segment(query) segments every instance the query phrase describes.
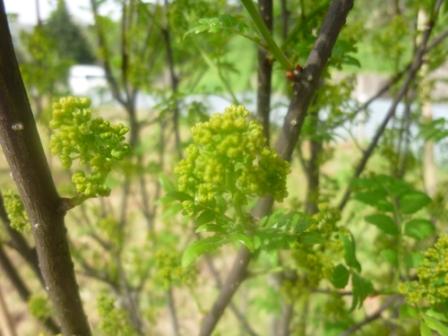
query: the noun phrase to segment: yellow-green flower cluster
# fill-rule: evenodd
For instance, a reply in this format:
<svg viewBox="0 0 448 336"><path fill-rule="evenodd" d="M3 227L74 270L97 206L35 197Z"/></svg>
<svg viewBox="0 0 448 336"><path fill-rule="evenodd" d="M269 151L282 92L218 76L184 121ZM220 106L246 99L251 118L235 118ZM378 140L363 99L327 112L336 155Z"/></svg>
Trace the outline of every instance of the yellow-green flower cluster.
<svg viewBox="0 0 448 336"><path fill-rule="evenodd" d="M228 207L229 203L236 208L240 208L248 203L249 199L255 196L271 195L277 200L281 200L287 196L286 185L286 177L289 172L289 163L281 159L276 152L268 147L262 131L261 125L249 117L249 112L242 106L229 106L224 113L214 115L206 122L198 123L192 130L193 143L187 147L185 159L178 163L175 171L177 176L179 190L192 196L192 201L185 201L183 205L186 212L192 214L196 207L209 207L213 209L220 205Z"/></svg>
<svg viewBox="0 0 448 336"><path fill-rule="evenodd" d="M319 210L316 214L312 215L312 223L308 230L309 231L314 230L318 230L324 234L331 234L337 231L336 224L341 219L340 211L334 208L329 207L327 204L319 204Z"/></svg>
<svg viewBox="0 0 448 336"><path fill-rule="evenodd" d="M438 240L435 245L427 250L424 255L424 259L421 264L417 269L417 280L401 284L400 291L405 294L409 302L416 306L432 306L448 302L448 235L443 235Z"/></svg>
<svg viewBox="0 0 448 336"><path fill-rule="evenodd" d="M104 335L129 336L136 335L135 331L132 327L125 310L117 305L116 304L114 299L105 293L102 293L97 300L97 306L98 312L100 319L99 328L102 332L103 336Z"/></svg>
<svg viewBox="0 0 448 336"><path fill-rule="evenodd" d="M91 197L107 195L110 191L105 182L107 176L115 164L125 157L129 152L129 147L125 142L125 134L129 131L123 124L113 124L100 118L92 118L91 103L88 98L65 97L54 103L53 108L53 114L50 126L53 131L51 138L51 151L59 157L64 167L70 168L74 160L79 160L80 164L84 169L77 170L72 177L76 191L84 197Z"/></svg>
<svg viewBox="0 0 448 336"><path fill-rule="evenodd" d="M46 295L41 293L35 293L29 298L28 303L28 307L30 312L33 316L39 320L43 321L49 317L50 317L52 313L50 304L48 299Z"/></svg>
<svg viewBox="0 0 448 336"><path fill-rule="evenodd" d="M2 192L3 197L5 209L12 228L20 232L24 232L29 226L29 220L24 208L22 201L18 194L10 190Z"/></svg>
<svg viewBox="0 0 448 336"><path fill-rule="evenodd" d="M168 288L172 286L176 286L184 284L188 285L193 283L196 278L196 273L194 268L190 267L186 268L181 266L181 257L176 251L171 250L167 249L161 249L157 251L154 258L155 262L156 271L155 272L154 281L163 287Z"/></svg>

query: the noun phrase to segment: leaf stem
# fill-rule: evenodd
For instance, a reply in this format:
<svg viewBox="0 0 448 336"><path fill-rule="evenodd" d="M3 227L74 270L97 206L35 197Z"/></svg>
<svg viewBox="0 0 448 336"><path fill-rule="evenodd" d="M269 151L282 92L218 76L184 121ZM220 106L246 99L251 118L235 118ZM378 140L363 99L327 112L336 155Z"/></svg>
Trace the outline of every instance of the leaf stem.
<svg viewBox="0 0 448 336"><path fill-rule="evenodd" d="M261 35L265 41L269 50L276 59L280 62L282 66L285 70L289 70L293 69L293 67L283 52L275 42L271 33L266 26L259 12L256 8L252 0L241 0L242 4L246 9L249 15L252 19L256 27Z"/></svg>

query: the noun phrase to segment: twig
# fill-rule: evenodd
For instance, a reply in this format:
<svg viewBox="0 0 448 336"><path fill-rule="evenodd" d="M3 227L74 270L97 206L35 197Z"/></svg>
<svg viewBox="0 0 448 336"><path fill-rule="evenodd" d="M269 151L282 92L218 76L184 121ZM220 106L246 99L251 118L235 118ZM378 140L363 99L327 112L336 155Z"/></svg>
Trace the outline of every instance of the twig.
<svg viewBox="0 0 448 336"><path fill-rule="evenodd" d="M316 42L308 58L307 64L301 76L295 85L294 90L295 95L290 104L284 125L279 137L276 148L282 159L290 160L304 122L309 105L317 89L321 74L330 56L332 49L340 31L345 23L346 18L353 5L353 0L335 0L331 3ZM199 336L208 336L212 333L226 308L246 275L251 255L247 248L241 248L224 283L223 287L209 312L202 321ZM258 218L263 217L271 211L273 204L273 197L267 197L259 200L254 211L254 216Z"/></svg>
<svg viewBox="0 0 448 336"><path fill-rule="evenodd" d="M436 17L443 0L437 0L435 5L431 22L423 34L421 42L415 53L412 63L407 73L407 77L402 85L400 90L393 101L387 113L366 150L355 168L351 181L359 177L364 170L369 160L377 146L390 120L394 117L399 104L406 94L418 72L423 62L423 57L427 48L428 41L433 29ZM338 206L339 210L343 210L349 200L352 190L352 183L350 182L345 191Z"/></svg>
<svg viewBox="0 0 448 336"><path fill-rule="evenodd" d="M262 123L265 137L268 143L270 142L270 112L271 96L272 74L272 62L267 51L262 48L259 48L258 53L258 79L257 102L257 114ZM259 0L258 2L263 21L271 35L273 24L273 0Z"/></svg>
<svg viewBox="0 0 448 336"><path fill-rule="evenodd" d="M280 63L285 70L291 70L293 67L283 52L278 46L274 40L271 32L265 23L262 17L256 8L252 0L241 0L241 1L249 14L255 25L257 29L265 41L267 45L269 50L272 54Z"/></svg>
<svg viewBox="0 0 448 336"><path fill-rule="evenodd" d="M403 303L403 298L401 297L392 297L373 313L365 318L365 319L353 325L349 328L340 334L340 336L348 336L353 334L361 329L367 325L381 318L383 313L390 308L394 306L399 305Z"/></svg>
<svg viewBox="0 0 448 336"><path fill-rule="evenodd" d="M16 290L19 296L26 305L31 297L31 293L27 286L20 275L14 267L11 261L8 256L0 244L0 267L8 278L10 282ZM61 332L58 326L52 318L47 318L43 323L48 330L55 334L59 334Z"/></svg>

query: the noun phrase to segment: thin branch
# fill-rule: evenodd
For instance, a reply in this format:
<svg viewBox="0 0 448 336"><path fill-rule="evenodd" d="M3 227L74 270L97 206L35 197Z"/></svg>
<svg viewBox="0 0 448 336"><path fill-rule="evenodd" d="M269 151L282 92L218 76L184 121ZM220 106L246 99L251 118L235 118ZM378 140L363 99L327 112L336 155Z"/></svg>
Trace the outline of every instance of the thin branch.
<svg viewBox="0 0 448 336"><path fill-rule="evenodd" d="M112 70L110 54L105 34L101 25L101 21L100 16L98 10L98 5L96 0L90 0L90 3L94 19L96 33L97 37L98 45L100 49L101 60L105 71L107 81L111 89L112 94L117 101L123 105L126 104L121 92L119 85L114 75Z"/></svg>
<svg viewBox="0 0 448 336"><path fill-rule="evenodd" d="M172 92L173 106L173 123L175 140L176 150L179 158L183 157L182 156L182 152L179 125L179 117L180 113L177 99L178 91L179 79L175 71L175 65L171 34L169 22L169 0L164 0L165 18L166 22L165 26L161 28L162 35L164 39L166 51L166 63L167 61L170 77L170 83Z"/></svg>
<svg viewBox="0 0 448 336"><path fill-rule="evenodd" d="M271 97L272 75L272 60L266 50L262 48L259 48L258 53L258 79L257 102L257 113L258 117L262 122L265 137L268 143L270 142L270 113ZM273 19L273 0L259 0L258 3L262 18L268 30L272 35Z"/></svg>
<svg viewBox="0 0 448 336"><path fill-rule="evenodd" d="M17 333L12 317L6 304L6 302L3 296L2 288L0 286L0 324L4 326L4 329L0 327L0 333L5 330L6 336L17 336Z"/></svg>
<svg viewBox="0 0 448 336"><path fill-rule="evenodd" d="M174 288L170 287L167 292L168 303L171 320L172 321L173 333L174 336L179 336L181 335L180 330L179 321L175 304L175 301L173 293L173 289Z"/></svg>
<svg viewBox="0 0 448 336"><path fill-rule="evenodd" d="M230 309L240 323L243 328L249 335L253 336L257 336L257 334L252 327L246 317L232 301L229 305ZM215 279L216 287L220 290L223 285L221 277L213 262L212 258L210 256L206 256L206 263L210 272Z"/></svg>
<svg viewBox="0 0 448 336"><path fill-rule="evenodd" d="M432 19L423 34L421 42L414 55L412 63L407 73L407 76L398 93L394 99L385 117L378 128L374 136L357 165L356 166L351 181L352 181L360 176L364 170L369 160L377 146L389 122L395 115L398 105L405 96L416 76L423 62L423 60L429 39L435 24L435 20L443 0L437 0L434 8ZM343 210L348 202L352 191L352 183L350 182L345 191L338 206L339 210Z"/></svg>
<svg viewBox="0 0 448 336"><path fill-rule="evenodd" d="M249 14L261 36L262 36L266 43L269 50L272 54L280 63L284 70L291 70L293 67L290 62L274 40L273 36L270 30L267 26L265 22L266 18L262 17L263 13L260 14L252 1L253 0L241 0L241 1Z"/></svg>
<svg viewBox="0 0 448 336"><path fill-rule="evenodd" d="M399 305L403 303L403 297L392 297L373 313L369 315L363 320L353 325L349 328L340 334L340 336L348 336L353 334L373 322L381 318L383 313L387 310L395 306Z"/></svg>
<svg viewBox="0 0 448 336"><path fill-rule="evenodd" d="M284 125L279 137L276 148L281 157L287 160L291 159L292 153L297 142L307 113L308 107L317 89L322 72L330 56L331 51L353 5L353 0L335 0L332 1L315 44L309 56L304 70L294 88L294 96L290 104ZM202 321L199 336L205 336L211 335L226 308L240 285L244 280L251 257L249 250L241 248L224 283L223 287L209 312ZM272 196L259 200L253 214L257 218L263 217L271 211L273 204Z"/></svg>
<svg viewBox="0 0 448 336"><path fill-rule="evenodd" d="M3 271L3 272L9 280L12 285L16 290L19 296L27 306L29 300L31 296L31 293L27 286L20 275L14 267L11 261L1 245L0 246L0 267ZM55 334L60 334L60 329L51 317L42 322L46 328L50 331Z"/></svg>

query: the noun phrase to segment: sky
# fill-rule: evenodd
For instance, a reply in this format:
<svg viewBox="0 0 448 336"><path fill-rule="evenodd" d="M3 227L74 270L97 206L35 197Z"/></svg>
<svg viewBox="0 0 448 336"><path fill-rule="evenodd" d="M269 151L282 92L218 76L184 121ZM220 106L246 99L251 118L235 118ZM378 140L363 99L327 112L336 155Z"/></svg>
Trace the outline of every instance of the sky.
<svg viewBox="0 0 448 336"><path fill-rule="evenodd" d="M4 0L7 14L18 14L18 19L20 23L28 25L35 24L37 20L36 9L36 0ZM77 21L85 23L92 23L92 17L90 13L90 0L70 0L66 2L70 11ZM53 8L54 8L57 1L55 0L39 0L40 10L42 19L46 19ZM108 8L104 8L104 10L110 12L114 10L113 6L108 6Z"/></svg>

